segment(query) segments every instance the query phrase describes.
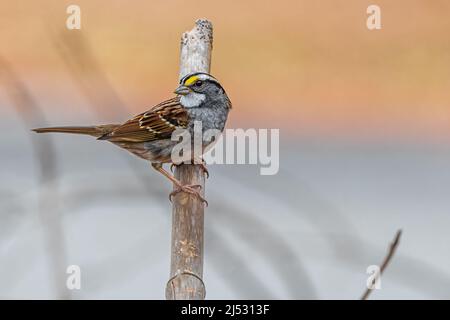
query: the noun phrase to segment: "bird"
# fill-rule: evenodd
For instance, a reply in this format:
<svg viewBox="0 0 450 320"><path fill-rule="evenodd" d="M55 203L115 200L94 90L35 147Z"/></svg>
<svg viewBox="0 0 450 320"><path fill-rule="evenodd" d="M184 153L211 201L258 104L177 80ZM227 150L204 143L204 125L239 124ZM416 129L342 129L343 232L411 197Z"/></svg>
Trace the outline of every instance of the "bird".
<svg viewBox="0 0 450 320"><path fill-rule="evenodd" d="M37 133L60 133L77 134L93 136L99 140L105 140L114 144L141 158L150 162L152 167L171 181L177 188L169 195L169 199L178 192L184 192L194 195L207 204L206 200L199 194L200 185L184 185L176 178L163 168L163 164L175 165L171 157L173 148L179 142L172 140L172 134L178 130L188 131L193 140L194 134L194 124L200 121L203 132L211 129L223 132L232 104L223 87L215 77L205 72L195 72L186 75L180 79L179 85L174 92L176 96L160 103L146 111L135 116L121 124L109 124L89 126L67 126L36 128L31 130ZM202 155L213 140L206 141L202 134ZM208 172L202 160L202 167L207 175Z"/></svg>

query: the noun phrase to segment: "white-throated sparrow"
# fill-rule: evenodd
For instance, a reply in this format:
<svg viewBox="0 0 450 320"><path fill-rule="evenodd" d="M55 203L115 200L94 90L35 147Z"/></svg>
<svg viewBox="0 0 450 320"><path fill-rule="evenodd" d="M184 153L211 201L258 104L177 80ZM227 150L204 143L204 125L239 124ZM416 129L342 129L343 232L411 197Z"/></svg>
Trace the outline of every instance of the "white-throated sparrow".
<svg viewBox="0 0 450 320"><path fill-rule="evenodd" d="M188 130L191 136L194 137L194 122L201 122L203 131L211 129L223 131L228 115L232 105L225 91L216 78L206 73L199 72L186 75L181 79L179 87L174 91L178 96L160 103L149 110L136 116L122 124L112 124L82 127L55 127L32 129L38 133L55 132L90 135L95 137L99 140L106 140L150 162L154 168L165 176L176 185L179 191L183 191L197 196L204 201L195 186L183 185L162 167L162 163L172 163L171 156L173 147L179 142L171 140L172 133L178 129Z"/></svg>

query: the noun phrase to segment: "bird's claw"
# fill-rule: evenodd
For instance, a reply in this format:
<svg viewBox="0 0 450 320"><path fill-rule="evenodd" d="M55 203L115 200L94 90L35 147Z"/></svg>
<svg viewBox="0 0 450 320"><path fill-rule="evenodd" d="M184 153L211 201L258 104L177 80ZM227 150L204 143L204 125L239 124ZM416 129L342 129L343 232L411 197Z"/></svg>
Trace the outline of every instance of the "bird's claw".
<svg viewBox="0 0 450 320"><path fill-rule="evenodd" d="M201 196L199 191L200 189L201 191L202 186L197 184L198 185L184 185L179 187L175 190L170 193L169 195L169 199L172 203L172 197L181 192L183 192L194 195L199 198L200 201L206 204L206 206L208 206L208 202ZM199 190L196 190L197 187Z"/></svg>
<svg viewBox="0 0 450 320"><path fill-rule="evenodd" d="M203 163L200 164L200 165L203 171L206 175L207 180L208 179L210 175L209 176L209 172L205 164Z"/></svg>

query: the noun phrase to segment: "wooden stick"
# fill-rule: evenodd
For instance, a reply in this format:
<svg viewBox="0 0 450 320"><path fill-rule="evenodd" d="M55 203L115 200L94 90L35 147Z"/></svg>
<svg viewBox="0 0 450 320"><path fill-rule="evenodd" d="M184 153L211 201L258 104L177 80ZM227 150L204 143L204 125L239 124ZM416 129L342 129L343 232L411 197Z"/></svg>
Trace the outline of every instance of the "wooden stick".
<svg viewBox="0 0 450 320"><path fill-rule="evenodd" d="M394 239L389 248L389 250L382 263L380 267L380 273L377 277L381 277L382 274L394 255L395 252L399 244L400 239L402 231L398 230ZM369 296L372 291L372 289L367 288L362 297L361 296L361 300L367 300ZM375 278L372 283L374 286L376 279L376 278Z"/></svg>
<svg viewBox="0 0 450 320"><path fill-rule="evenodd" d="M204 205L197 197L180 192L173 197L172 228L171 260L170 277L166 287L166 299L201 300L205 298L206 290L202 279L203 275L203 251L204 229ZM183 34L181 40L180 69L180 79L187 74L195 72L209 72L210 68L212 44L212 24L207 20L199 19L192 30ZM205 183L205 177L202 167L197 165L184 164L176 167L174 175L183 185L193 184L202 186L201 192L204 197Z"/></svg>

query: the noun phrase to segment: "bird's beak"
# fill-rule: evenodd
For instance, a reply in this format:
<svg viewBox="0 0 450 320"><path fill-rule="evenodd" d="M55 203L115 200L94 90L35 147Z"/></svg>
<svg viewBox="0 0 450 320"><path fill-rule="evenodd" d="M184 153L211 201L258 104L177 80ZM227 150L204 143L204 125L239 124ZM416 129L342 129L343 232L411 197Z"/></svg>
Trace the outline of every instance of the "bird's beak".
<svg viewBox="0 0 450 320"><path fill-rule="evenodd" d="M191 89L186 86L182 85L180 85L174 92L175 94L182 95L186 95L190 93L191 91Z"/></svg>

